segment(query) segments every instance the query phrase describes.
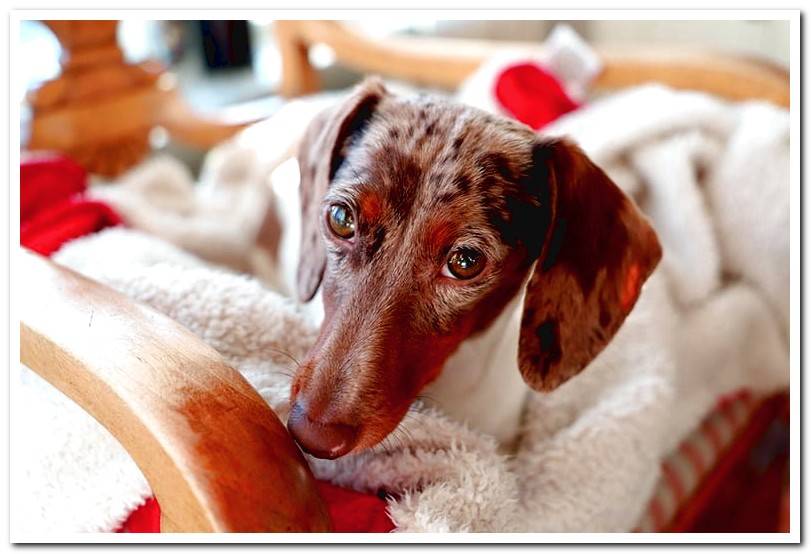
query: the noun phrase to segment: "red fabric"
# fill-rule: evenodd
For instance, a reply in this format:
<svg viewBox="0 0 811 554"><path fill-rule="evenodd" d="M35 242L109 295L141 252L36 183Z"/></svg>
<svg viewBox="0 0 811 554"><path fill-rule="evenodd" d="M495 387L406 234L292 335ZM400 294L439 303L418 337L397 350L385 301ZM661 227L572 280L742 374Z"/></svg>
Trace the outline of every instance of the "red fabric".
<svg viewBox="0 0 811 554"><path fill-rule="evenodd" d="M26 222L21 224L20 235L21 244L43 255L49 255L59 249L64 242L122 223L117 213L104 203L85 199L78 197L73 197L57 203L40 211Z"/></svg>
<svg viewBox="0 0 811 554"><path fill-rule="evenodd" d="M29 159L20 164L20 240L21 244L43 255L50 255L66 241L121 223L121 218L108 206L101 202L85 199L82 194L86 188L86 172L69 158L48 155Z"/></svg>
<svg viewBox="0 0 811 554"><path fill-rule="evenodd" d="M29 157L20 166L21 191L20 206L21 221L26 221L39 212L55 203L85 191L87 175L83 168L68 158L56 155L43 154Z"/></svg>
<svg viewBox="0 0 811 554"><path fill-rule="evenodd" d="M21 244L41 254L49 256L65 242L122 223L121 217L105 203L86 199L82 196L87 184L87 173L74 162L62 156L47 155L27 159L20 165L20 207L21 219L20 238ZM389 532L394 526L386 512L386 503L375 495L360 493L333 485L319 480L317 486L327 506L335 532ZM116 532L153 533L160 531L160 508L155 498L151 497L132 512Z"/></svg>
<svg viewBox="0 0 811 554"><path fill-rule="evenodd" d="M507 112L518 120L537 130L561 116L578 108L579 104L569 97L555 76L535 63L525 62L506 67L497 77L494 92L496 99Z"/></svg>
<svg viewBox="0 0 811 554"><path fill-rule="evenodd" d="M757 408L743 429L739 431L733 442L720 460L718 460L692 497L685 504L665 531L672 532L738 532L742 531L757 532L774 531L777 526L777 506L780 488L779 483L773 486L772 479L760 479L763 472L750 472L744 477L735 477L736 468L741 467L772 424L778 420L780 411L788 407L788 395L780 394L767 399ZM741 516L746 511L746 523L731 521L729 516L733 509L741 509ZM755 490L761 488L772 497L769 502L762 502L760 497L753 499ZM724 505L725 497L734 499ZM723 406L730 401L726 399L719 403ZM788 464L786 452L784 463Z"/></svg>
<svg viewBox="0 0 811 554"><path fill-rule="evenodd" d="M386 511L387 505L384 500L375 495L362 493L336 486L328 482L318 480L317 487L327 506L332 521L334 532L390 532L395 528Z"/></svg>
<svg viewBox="0 0 811 554"><path fill-rule="evenodd" d="M118 533L160 533L160 509L156 499L150 496L142 505L133 510L123 524L115 531Z"/></svg>
<svg viewBox="0 0 811 554"><path fill-rule="evenodd" d="M324 481L316 481L318 490L327 505L334 531L339 532L390 532L395 526L386 513L386 502L374 495L361 493L340 487ZM139 533L160 533L160 508L155 498L151 497L131 513L127 519L116 532Z"/></svg>

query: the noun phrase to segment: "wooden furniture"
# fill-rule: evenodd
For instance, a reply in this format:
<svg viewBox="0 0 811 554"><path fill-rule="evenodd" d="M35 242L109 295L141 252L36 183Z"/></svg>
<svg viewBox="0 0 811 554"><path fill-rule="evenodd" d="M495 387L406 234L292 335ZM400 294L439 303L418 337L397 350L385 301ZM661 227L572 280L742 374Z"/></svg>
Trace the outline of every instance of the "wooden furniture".
<svg viewBox="0 0 811 554"><path fill-rule="evenodd" d="M340 21L276 21L275 27L283 62L283 79L280 92L289 97L315 92L319 87L318 74L309 61L309 49L316 44L325 44L333 49L339 62L355 70L404 80L416 84L454 89L473 73L486 58L503 49L520 50L530 53L540 47L528 43L455 39L418 38L410 37L380 40L367 37ZM642 46L638 47L612 47L596 45L596 49L605 67L593 84L596 91L614 90L649 82L659 82L677 88L700 90L731 100L763 99L788 108L789 102L788 74L785 70L753 59L686 49Z"/></svg>
<svg viewBox="0 0 811 554"><path fill-rule="evenodd" d="M280 421L255 390L210 347L170 319L76 273L26 250L18 252L16 270L25 275L25 288L19 291L21 308L20 342L21 361L79 404L107 428L130 453L148 481L160 505L162 531L327 531L330 527L327 511L318 495L307 463Z"/></svg>
<svg viewBox="0 0 811 554"><path fill-rule="evenodd" d="M44 22L56 36L63 49L60 76L43 84L28 96L32 111L30 139L26 147L32 150L55 150L69 155L91 172L106 176L114 176L139 162L150 151L149 134L156 127L163 127L172 138L193 147L207 149L224 140L256 120L230 122L214 117L203 117L190 108L179 93L174 76L153 60L133 65L126 63L116 38L118 21L85 20L79 21L52 21Z"/></svg>
<svg viewBox="0 0 811 554"><path fill-rule="evenodd" d="M164 531L214 531L327 530L329 521L306 464L277 417L236 371L226 365L216 352L174 322L105 287L30 253L20 253L14 270L24 275L21 308L21 359L100 421L128 450L149 481L162 508ZM137 146L148 124L173 121L166 111L173 94L159 88L158 71L123 65L111 42L112 22L94 28L94 39L70 42L79 22L51 22L73 56L64 61L65 75L37 92L36 144L54 144L70 152L86 152L90 161L101 155L97 145L130 140ZM472 72L496 43L405 39L381 42L360 36L338 22L281 21L276 24L284 61L283 92L291 97L318 89L318 78L306 55L311 44L329 43L342 63L357 69L410 80L414 83L453 87ZM679 87L701 90L732 99L762 98L787 107L789 98L788 75L758 63L723 56L673 53L614 53L600 48L606 67L596 85L611 90L653 80ZM234 131L214 126L205 131L188 131L205 144ZM119 84L95 87L88 75L102 66L111 69L106 78ZM112 123L109 130L101 123L125 108L135 109L140 115ZM193 128L176 120L179 135ZM114 88L120 92L108 97L102 91Z"/></svg>
<svg viewBox="0 0 811 554"><path fill-rule="evenodd" d="M55 150L69 155L93 173L114 177L139 162L150 151L149 136L151 129L162 126L173 139L196 148L207 149L238 132L257 118L229 122L217 117L205 117L192 110L179 93L175 77L155 61L127 64L116 41L117 21L86 20L82 21L51 20L43 22L54 32L63 49L61 75L31 92L28 99L33 113L28 150ZM316 44L330 45L340 63L359 71L402 79L415 84L454 89L488 57L500 49L538 50L537 44L407 37L382 40L366 37L347 24L334 21L279 21L274 24L283 63L282 95L290 97L318 91L319 77L309 60L309 49ZM787 72L762 62L706 52L659 48L597 47L605 67L594 83L595 91L612 90L655 80L677 88L699 89L730 99L760 98L788 107Z"/></svg>

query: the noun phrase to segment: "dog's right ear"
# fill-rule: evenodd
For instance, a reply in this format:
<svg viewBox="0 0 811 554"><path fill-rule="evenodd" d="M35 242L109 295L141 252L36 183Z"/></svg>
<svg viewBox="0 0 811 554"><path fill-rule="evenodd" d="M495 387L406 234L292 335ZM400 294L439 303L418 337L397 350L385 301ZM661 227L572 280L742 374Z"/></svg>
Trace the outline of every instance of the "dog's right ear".
<svg viewBox="0 0 811 554"><path fill-rule="evenodd" d="M662 250L655 232L648 220L628 197L575 145L565 140L550 140L537 143L533 150L534 175L538 180L549 224L544 225L545 244L526 287L519 345L519 367L526 382L535 390L551 391L583 369L607 345L634 306L643 285L661 258Z"/></svg>
<svg viewBox="0 0 811 554"><path fill-rule="evenodd" d="M300 177L300 199L302 214L302 230L299 263L297 273L297 291L299 299L304 302L309 301L315 294L322 280L326 262L326 252L320 233L322 213L322 200L331 182L347 154L346 149L362 130L373 114L379 102L388 93L379 78L368 78L356 87L349 97L339 104L322 112L310 123L299 149L298 158Z"/></svg>

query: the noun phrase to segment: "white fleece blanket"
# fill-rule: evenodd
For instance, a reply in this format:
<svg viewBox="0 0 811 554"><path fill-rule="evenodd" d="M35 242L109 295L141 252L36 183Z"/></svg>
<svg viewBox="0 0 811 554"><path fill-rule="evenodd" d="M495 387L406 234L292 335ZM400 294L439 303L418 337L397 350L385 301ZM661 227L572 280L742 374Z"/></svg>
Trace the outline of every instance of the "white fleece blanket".
<svg viewBox="0 0 811 554"><path fill-rule="evenodd" d="M636 307L616 337L583 373L550 394L529 395L520 442L514 451L501 450L494 440L434 411L415 406L392 438L373 450L331 461L312 460L315 475L359 490L374 491L383 488L397 495L389 500L390 513L399 531L631 531L640 518L659 475L659 462L703 418L719 395L744 387L765 393L788 385L788 113L761 103L730 105L706 96L649 86L608 97L558 121L548 133L571 135L651 216L665 248L664 261L646 285ZM283 419L287 413L288 362L276 349L301 357L316 333L297 307L255 280L211 265L136 231L115 229L69 243L55 258L166 313L210 343L250 381ZM57 436L62 439L28 456L21 480L34 492L23 504L29 530L108 530L149 492L144 480L106 432L24 370L24 388L33 399L19 407L33 424L25 442L30 446ZM126 213L128 204L109 190L103 196ZM34 406L33 396L49 396L53 409ZM158 177L168 161L141 171ZM215 152L238 156L240 149L232 144ZM216 186L217 168L208 174Z"/></svg>

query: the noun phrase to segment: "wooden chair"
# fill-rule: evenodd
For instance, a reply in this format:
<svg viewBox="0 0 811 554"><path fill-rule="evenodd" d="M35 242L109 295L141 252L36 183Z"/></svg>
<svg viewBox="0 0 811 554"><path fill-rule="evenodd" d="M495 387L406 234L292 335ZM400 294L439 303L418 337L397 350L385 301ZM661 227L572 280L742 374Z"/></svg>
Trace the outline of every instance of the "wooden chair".
<svg viewBox="0 0 811 554"><path fill-rule="evenodd" d="M229 367L215 351L173 321L103 286L31 253L19 251L13 266L21 278L20 303L21 361L48 380L101 422L126 448L145 475L162 508L162 531L231 531L328 530L329 521L305 461L277 417L234 368ZM473 71L486 55L504 44L471 41L407 39L377 41L357 34L344 24L324 21L281 21L276 24L284 61L283 92L291 97L318 89L317 74L308 61L308 48L322 42L334 48L338 61L356 69L409 80L418 84L453 87ZM643 50L644 54L598 48L607 67L597 80L598 89L617 89L655 80L676 87L703 90L730 99L758 98L789 106L788 74L761 63L723 55ZM58 122L73 116L65 112L37 128L39 140L68 145ZM86 145L109 140L110 134L99 125L86 124ZM105 115L122 98L96 103ZM97 113L90 103L80 109L86 121ZM63 83L60 99L81 94ZM156 98L163 94L150 89L143 96ZM207 134L209 139L228 135Z"/></svg>
<svg viewBox="0 0 811 554"><path fill-rule="evenodd" d="M315 44L324 44L332 48L338 61L354 70L397 78L419 85L455 89L489 57L501 50L537 51L540 46L516 42L426 38L372 39L354 31L346 24L335 21L276 21L275 27L282 56L283 70L281 93L289 97L315 92L319 87L318 75L309 60L309 49ZM760 99L770 101L785 107L789 106L788 72L776 65L748 58L691 49L638 46L615 47L595 45L604 67L592 86L597 92L624 88L648 82L659 82L675 88L700 90L731 100Z"/></svg>

